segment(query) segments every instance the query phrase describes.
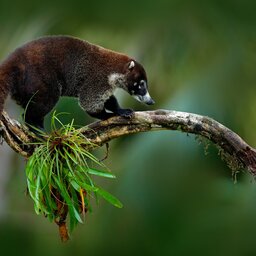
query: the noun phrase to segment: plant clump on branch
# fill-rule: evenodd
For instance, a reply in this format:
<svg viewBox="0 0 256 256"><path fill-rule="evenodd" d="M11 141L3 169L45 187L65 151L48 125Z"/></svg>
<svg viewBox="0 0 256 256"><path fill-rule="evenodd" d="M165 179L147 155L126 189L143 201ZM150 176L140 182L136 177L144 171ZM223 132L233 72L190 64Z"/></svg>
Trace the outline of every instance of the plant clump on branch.
<svg viewBox="0 0 256 256"><path fill-rule="evenodd" d="M36 148L33 154L29 158L26 167L27 184L29 193L34 202L34 207L37 214L42 214L47 217L50 221L55 221L59 227L60 236L63 241L68 240L69 236L66 225L67 218L69 215L69 230L72 231L78 223L83 223L83 219L86 212L91 210L91 206L90 201L93 195L97 199L101 196L115 206L120 208L122 206L121 202L112 195L96 185L93 179L94 175L109 178L116 178L106 167L103 163L87 150L87 146L92 146L92 143L78 130L74 128L73 123L66 125L62 124L56 115L53 115L53 120L52 124L53 132L47 135L39 131L41 134L42 139L36 143ZM61 124L61 128L57 129L55 125L56 120Z"/></svg>

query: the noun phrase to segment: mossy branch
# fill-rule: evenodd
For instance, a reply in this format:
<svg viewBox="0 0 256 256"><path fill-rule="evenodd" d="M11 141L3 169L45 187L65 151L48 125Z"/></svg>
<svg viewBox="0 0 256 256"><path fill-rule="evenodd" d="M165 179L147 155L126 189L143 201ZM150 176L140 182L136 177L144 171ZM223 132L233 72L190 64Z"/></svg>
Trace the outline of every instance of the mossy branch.
<svg viewBox="0 0 256 256"><path fill-rule="evenodd" d="M182 132L199 135L214 143L220 150L221 154L232 169L247 169L251 174L256 175L256 150L249 145L237 134L220 123L211 118L191 113L165 110L157 110L155 111L151 111L135 112L133 117L130 119L119 117L113 117L104 121L98 121L81 128L82 132L93 145L102 146L113 139L126 135L130 135L135 133L162 130L178 130ZM11 119L6 112L4 112L2 121L0 121L2 128L1 132L3 137L10 147L23 156L28 158L33 152L35 146L30 143L37 139L36 135L30 132L27 128L16 121Z"/></svg>

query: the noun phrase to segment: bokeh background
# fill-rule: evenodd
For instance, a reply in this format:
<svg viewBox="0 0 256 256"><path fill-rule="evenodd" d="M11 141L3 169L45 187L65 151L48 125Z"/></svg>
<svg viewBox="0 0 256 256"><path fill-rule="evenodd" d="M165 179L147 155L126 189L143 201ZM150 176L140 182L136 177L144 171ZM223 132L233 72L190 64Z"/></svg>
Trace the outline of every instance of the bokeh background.
<svg viewBox="0 0 256 256"><path fill-rule="evenodd" d="M234 183L231 171L220 158L216 149L211 145L205 155L204 147L194 136L173 132L156 132L145 134L140 134L116 140L110 143L110 156L105 162L117 177L114 181L98 180L100 184L120 199L125 206L119 210L102 200L98 206L94 205L92 214L87 214L85 223L77 228L68 244L61 244L56 226L43 217L35 215L30 198L25 195L26 181L24 170L24 159L11 151L5 143L0 148L0 255L8 255L195 255L256 255L255 235L256 231L256 184L252 177L245 173L237 174L238 183ZM48 0L40 1L0 0L0 60L4 59L8 53L23 43L44 35L67 34L79 37L114 50L124 52L140 61L146 68L150 84L150 91L157 104L152 108L174 109L206 115L214 118L234 130L253 146L256 146L256 71L256 28L255 1L241 0L176 1L172 0L132 0L126 1ZM56 107L60 111L72 113L63 121L67 122L74 117L77 124L83 125L94 121L80 110L75 99L62 99ZM118 97L123 106L141 110L149 109L136 102L124 93L118 92ZM10 115L19 118L21 111L9 100L5 106Z"/></svg>

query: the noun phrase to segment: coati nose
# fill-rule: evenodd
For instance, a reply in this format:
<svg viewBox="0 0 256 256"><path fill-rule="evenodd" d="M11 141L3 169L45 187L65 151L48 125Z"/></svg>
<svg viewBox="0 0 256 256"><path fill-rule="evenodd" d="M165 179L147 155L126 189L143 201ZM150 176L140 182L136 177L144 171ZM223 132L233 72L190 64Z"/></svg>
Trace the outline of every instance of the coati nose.
<svg viewBox="0 0 256 256"><path fill-rule="evenodd" d="M145 104L149 105L153 105L155 102L151 97L148 92L143 96L142 95L142 100Z"/></svg>
<svg viewBox="0 0 256 256"><path fill-rule="evenodd" d="M155 102L151 97L150 100L149 100L146 102L144 102L148 105L152 105L156 103Z"/></svg>

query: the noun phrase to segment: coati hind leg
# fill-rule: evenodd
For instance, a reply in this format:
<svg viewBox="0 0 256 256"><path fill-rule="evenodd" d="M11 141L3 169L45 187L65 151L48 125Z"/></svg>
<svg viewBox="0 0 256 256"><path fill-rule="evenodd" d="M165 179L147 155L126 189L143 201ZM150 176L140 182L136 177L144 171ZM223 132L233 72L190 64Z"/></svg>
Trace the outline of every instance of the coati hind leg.
<svg viewBox="0 0 256 256"><path fill-rule="evenodd" d="M46 114L42 114L41 110L37 107L39 106L32 106L32 103L26 110L23 114L23 116L25 123L29 125L29 128L33 130L33 127L43 130L44 128L44 117L47 113Z"/></svg>
<svg viewBox="0 0 256 256"><path fill-rule="evenodd" d="M53 108L57 102L59 98L59 95L55 93L57 92L53 92L50 94L36 94L34 98L31 99L25 106L23 105L24 110L25 108L24 115L24 119L26 123L33 127L39 128L40 129L44 129L44 118Z"/></svg>

